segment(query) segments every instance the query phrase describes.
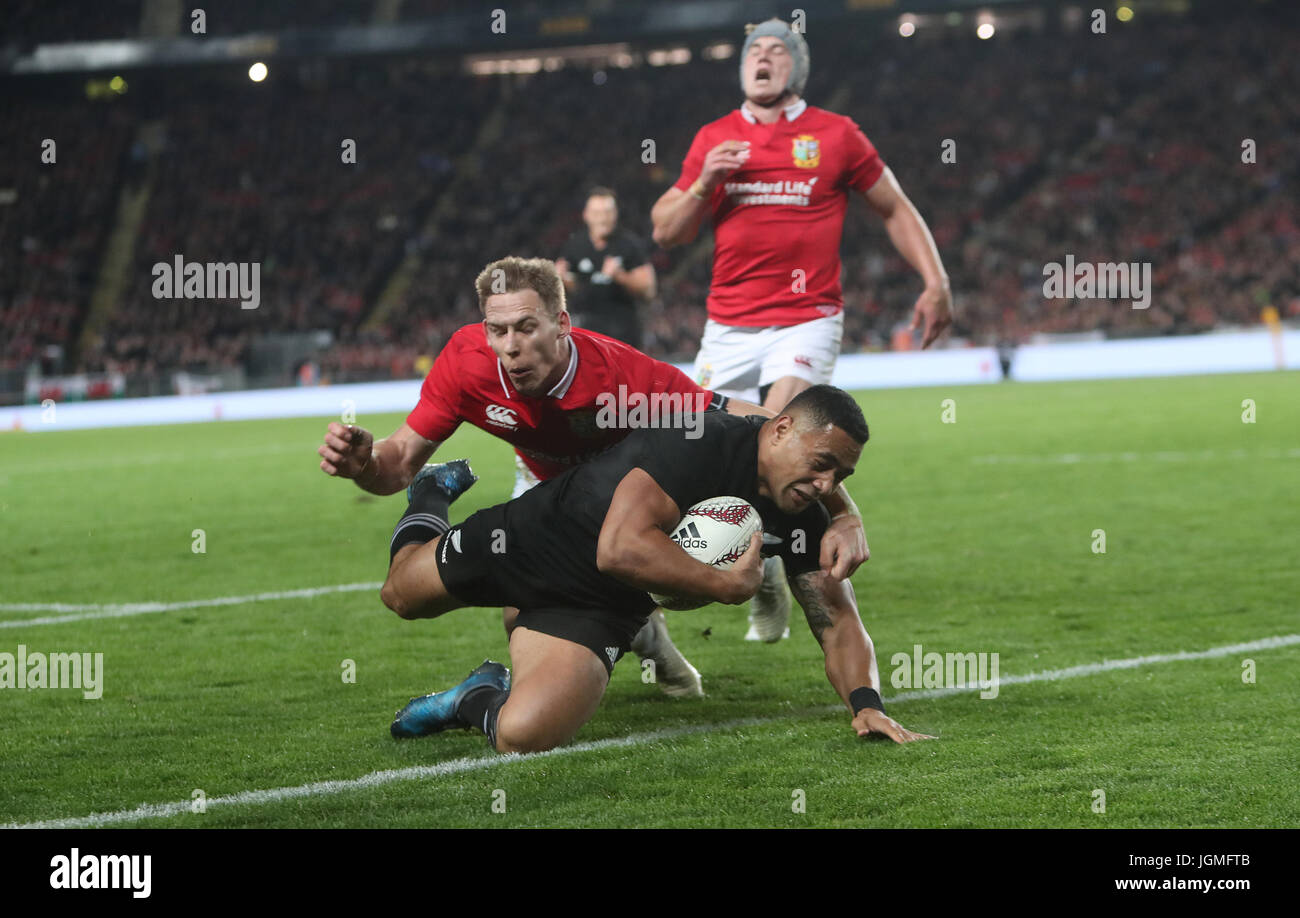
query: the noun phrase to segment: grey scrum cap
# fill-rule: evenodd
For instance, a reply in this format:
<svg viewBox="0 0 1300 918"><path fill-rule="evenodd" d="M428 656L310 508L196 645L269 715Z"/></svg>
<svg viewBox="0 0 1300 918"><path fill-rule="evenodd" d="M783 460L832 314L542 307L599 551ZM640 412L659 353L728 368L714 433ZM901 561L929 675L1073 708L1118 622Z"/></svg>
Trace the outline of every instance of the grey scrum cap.
<svg viewBox="0 0 1300 918"><path fill-rule="evenodd" d="M785 90L802 96L809 73L810 55L806 41L800 33L792 30L788 24L778 18L771 18L754 27L750 27L740 55L740 69L742 84L744 63L753 42L759 37L772 37L780 39L785 45L791 56L793 63L793 69Z"/></svg>

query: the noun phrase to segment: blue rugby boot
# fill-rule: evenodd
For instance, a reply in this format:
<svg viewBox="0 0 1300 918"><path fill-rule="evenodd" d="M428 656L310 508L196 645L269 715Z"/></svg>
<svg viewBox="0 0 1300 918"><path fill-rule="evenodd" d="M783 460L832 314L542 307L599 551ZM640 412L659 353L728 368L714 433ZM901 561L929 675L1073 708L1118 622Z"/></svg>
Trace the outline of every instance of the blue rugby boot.
<svg viewBox="0 0 1300 918"><path fill-rule="evenodd" d="M433 463L427 464L417 472L407 490L408 503L413 503L417 488L433 487L446 498L448 505L453 502L479 479L472 471L466 458L442 463Z"/></svg>
<svg viewBox="0 0 1300 918"><path fill-rule="evenodd" d="M390 727L390 734L396 738L411 738L429 735L453 728L469 728L476 725L466 724L458 715L459 709L466 696L476 689L487 688L508 692L510 687L510 671L500 663L487 660L470 673L466 680L448 690L414 698L397 714Z"/></svg>

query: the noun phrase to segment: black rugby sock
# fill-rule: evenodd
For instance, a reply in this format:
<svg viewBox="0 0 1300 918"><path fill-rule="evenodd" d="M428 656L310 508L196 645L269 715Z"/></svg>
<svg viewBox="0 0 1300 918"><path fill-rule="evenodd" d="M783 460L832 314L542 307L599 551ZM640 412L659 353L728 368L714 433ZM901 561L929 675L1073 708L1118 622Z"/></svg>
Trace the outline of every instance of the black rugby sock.
<svg viewBox="0 0 1300 918"><path fill-rule="evenodd" d="M449 530L449 502L446 495L440 488L430 482L417 489L406 510L395 527L390 544L390 564L400 548L408 544L422 544L432 541Z"/></svg>
<svg viewBox="0 0 1300 918"><path fill-rule="evenodd" d="M480 729L488 738L492 746L496 748L496 732L498 715L509 695L509 691L503 691L487 685L470 691L462 700L457 711L458 718L468 727Z"/></svg>

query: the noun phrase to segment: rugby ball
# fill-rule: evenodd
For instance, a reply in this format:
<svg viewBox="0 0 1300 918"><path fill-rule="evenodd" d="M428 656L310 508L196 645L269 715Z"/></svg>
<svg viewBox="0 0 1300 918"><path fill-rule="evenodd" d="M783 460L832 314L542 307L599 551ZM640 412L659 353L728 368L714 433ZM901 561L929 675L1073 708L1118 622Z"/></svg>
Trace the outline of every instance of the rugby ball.
<svg viewBox="0 0 1300 918"><path fill-rule="evenodd" d="M762 521L754 507L740 497L722 496L705 500L690 507L674 529L670 538L697 560L724 570L729 569L748 547L753 534L762 530ZM651 597L660 607L678 611L698 608L711 602L707 599L667 596L651 593Z"/></svg>

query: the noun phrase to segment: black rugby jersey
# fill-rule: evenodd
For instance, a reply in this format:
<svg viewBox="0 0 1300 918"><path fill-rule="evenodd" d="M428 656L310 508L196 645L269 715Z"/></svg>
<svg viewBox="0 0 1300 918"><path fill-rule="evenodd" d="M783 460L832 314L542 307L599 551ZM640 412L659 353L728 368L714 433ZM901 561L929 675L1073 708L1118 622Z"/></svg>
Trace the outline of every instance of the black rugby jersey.
<svg viewBox="0 0 1300 918"><path fill-rule="evenodd" d="M821 539L830 519L822 504L814 502L796 515L783 514L773 502L759 495L757 473L758 433L766 418L755 416L744 418L716 411L703 414L701 437L688 439L684 428L637 429L609 451L534 488L504 506L508 550L502 560L516 582L515 592L544 592L550 601L563 597L576 605L645 614L655 607L649 595L600 572L595 564L599 534L618 484L634 468L643 468L676 503L681 513L702 500L719 496L735 496L751 502L762 518L765 535L763 555L777 554L784 558L787 576L818 570Z"/></svg>

